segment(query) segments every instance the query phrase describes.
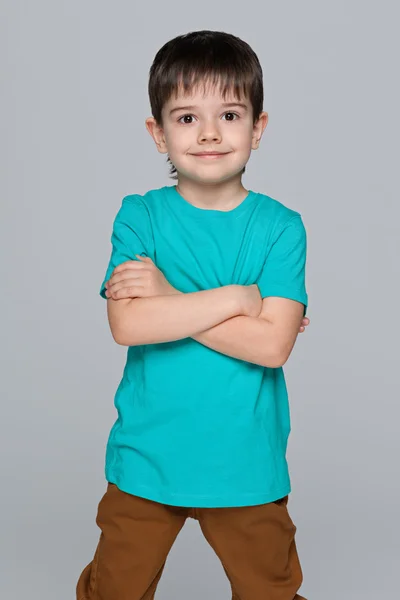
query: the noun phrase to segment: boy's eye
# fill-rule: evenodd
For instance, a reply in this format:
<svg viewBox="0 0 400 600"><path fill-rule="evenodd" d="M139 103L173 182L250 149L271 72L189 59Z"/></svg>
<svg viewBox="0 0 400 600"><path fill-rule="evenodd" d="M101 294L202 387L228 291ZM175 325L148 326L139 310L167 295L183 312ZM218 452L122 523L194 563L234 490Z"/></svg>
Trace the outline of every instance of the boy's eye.
<svg viewBox="0 0 400 600"><path fill-rule="evenodd" d="M184 115L178 119L178 122L181 123L182 121L182 119L189 119L187 118L192 119L193 117L193 115L187 114L188 115ZM185 121L182 123L189 123L190 125L191 121Z"/></svg>
<svg viewBox="0 0 400 600"><path fill-rule="evenodd" d="M238 117L240 116L235 113L231 112L227 112L226 114L225 112L225 116L229 115L231 117L235 117L240 118ZM231 118L230 118L226 120L231 121L235 120L237 119Z"/></svg>
<svg viewBox="0 0 400 600"><path fill-rule="evenodd" d="M192 123L191 119L195 117L194 116L190 114L185 114L187 115L184 115L178 119L178 123L185 124L190 124ZM238 114L233 112L227 112L222 116L227 116L230 117L225 120L229 121L233 121L239 118L240 118ZM190 119L190 120L186 120L189 119Z"/></svg>

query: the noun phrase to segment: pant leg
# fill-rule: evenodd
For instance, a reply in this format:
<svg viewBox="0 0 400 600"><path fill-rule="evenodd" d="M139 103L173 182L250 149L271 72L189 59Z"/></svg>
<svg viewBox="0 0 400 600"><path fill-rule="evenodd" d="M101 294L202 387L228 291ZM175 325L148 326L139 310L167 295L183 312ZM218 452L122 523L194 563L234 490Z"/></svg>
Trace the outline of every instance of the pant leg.
<svg viewBox="0 0 400 600"><path fill-rule="evenodd" d="M153 600L157 585L160 579L169 552L188 515L188 509L181 507L175 507L159 503L123 492L114 484L109 483L105 494L99 503L96 522L101 530L100 538L93 560L85 568L79 578L76 589L77 600Z"/></svg>
<svg viewBox="0 0 400 600"><path fill-rule="evenodd" d="M196 511L200 526L206 539L218 556L232 587L232 600L306 600L297 593L302 583L303 578L294 538L296 529L287 509L288 496L274 502L254 506L217 508L197 508Z"/></svg>

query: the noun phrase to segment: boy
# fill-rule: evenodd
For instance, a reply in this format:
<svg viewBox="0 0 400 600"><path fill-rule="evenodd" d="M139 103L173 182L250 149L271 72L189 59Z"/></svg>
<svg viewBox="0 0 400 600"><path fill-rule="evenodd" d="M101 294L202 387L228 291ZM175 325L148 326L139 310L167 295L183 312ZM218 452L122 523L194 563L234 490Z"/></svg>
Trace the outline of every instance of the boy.
<svg viewBox="0 0 400 600"><path fill-rule="evenodd" d="M222 32L202 31L180 36L165 44L157 53L150 71L149 90L152 115L145 123L160 152L168 155L177 184L125 197L113 224L111 257L100 292L107 301L108 318L114 341L128 347L125 370L114 401L119 416L110 433L106 455L107 490L99 504L96 521L102 532L93 560L83 571L77 585L77 600L153 600L171 546L188 517L197 518L204 535L220 559L231 585L233 600L298 600L302 574L294 539L296 529L287 511L290 483L285 454L291 425L283 369L298 335L310 321L304 318L308 302L305 286L306 234L301 215L268 196L244 188L241 179L252 150L257 149L269 115L263 111L262 69L253 50L239 38Z"/></svg>

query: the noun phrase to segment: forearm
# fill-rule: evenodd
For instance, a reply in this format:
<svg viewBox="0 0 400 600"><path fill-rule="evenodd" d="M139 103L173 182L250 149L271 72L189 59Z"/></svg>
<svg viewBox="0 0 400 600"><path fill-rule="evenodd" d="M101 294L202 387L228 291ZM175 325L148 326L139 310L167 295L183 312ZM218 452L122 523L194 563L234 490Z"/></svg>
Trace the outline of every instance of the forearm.
<svg viewBox="0 0 400 600"><path fill-rule="evenodd" d="M240 285L229 285L213 289L190 293L179 293L169 295L133 298L124 308L118 329L117 339L119 344L129 346L175 341L183 338L190 337L209 329L235 316L242 314Z"/></svg>
<svg viewBox="0 0 400 600"><path fill-rule="evenodd" d="M265 319L239 315L229 319L207 330L193 336L193 339L212 349L229 356L260 365L273 368L276 368L282 365L278 350L279 346L274 325Z"/></svg>

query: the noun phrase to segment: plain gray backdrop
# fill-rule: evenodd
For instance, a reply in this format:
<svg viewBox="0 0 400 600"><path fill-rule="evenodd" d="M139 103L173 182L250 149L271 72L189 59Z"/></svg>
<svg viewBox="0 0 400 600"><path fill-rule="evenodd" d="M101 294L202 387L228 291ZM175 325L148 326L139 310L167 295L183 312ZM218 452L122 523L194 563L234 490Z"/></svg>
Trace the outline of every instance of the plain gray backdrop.
<svg viewBox="0 0 400 600"><path fill-rule="evenodd" d="M1 0L1 125L2 359L0 597L11 600L73 600L78 575L93 556L99 533L95 520L98 504L105 491L104 454L109 431L116 417L113 399L125 363L126 348L114 344L106 318L106 303L98 294L109 258L112 223L124 195L176 183L169 178L165 155L158 154L143 122L150 114L147 92L148 71L157 50L172 37L197 29L225 30L246 40L257 53L264 69L265 106L270 119L259 150L253 153L243 180L246 186L271 196L301 213L308 233L307 286L311 324L299 338L285 369L290 399L292 426L288 454L292 485L288 508L297 528L297 543L304 576L302 592L309 600L373 600L398 596L399 542L399 350L399 197L398 188L399 144L398 13L393 2L344 1L326 2L161 2L49 0ZM158 600L230 600L230 587L220 563L195 521L189 519L172 548L156 596Z"/></svg>

